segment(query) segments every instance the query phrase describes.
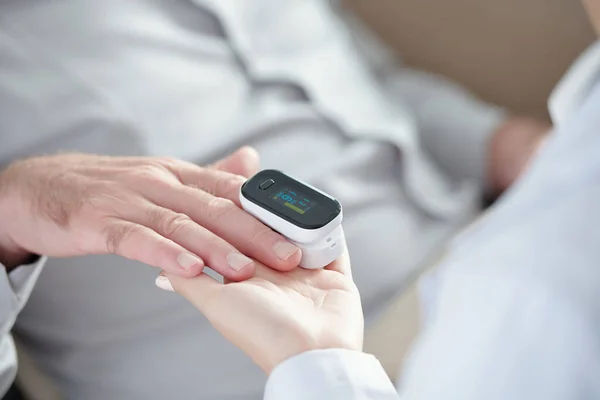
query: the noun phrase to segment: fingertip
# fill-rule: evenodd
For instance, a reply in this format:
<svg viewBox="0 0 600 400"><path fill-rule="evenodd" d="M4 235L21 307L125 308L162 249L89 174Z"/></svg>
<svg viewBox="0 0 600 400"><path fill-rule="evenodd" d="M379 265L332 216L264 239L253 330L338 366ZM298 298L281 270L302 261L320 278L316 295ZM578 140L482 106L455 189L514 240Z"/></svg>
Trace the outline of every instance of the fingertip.
<svg viewBox="0 0 600 400"><path fill-rule="evenodd" d="M289 263L290 261L292 268L292 269L298 266L299 266L300 263L302 258L302 251L299 247L298 250L298 251L293 254L288 260Z"/></svg>
<svg viewBox="0 0 600 400"><path fill-rule="evenodd" d="M288 272L293 270L298 267L301 261L302 257L302 251L298 248L294 253L285 260L281 260L278 266L274 268L282 272Z"/></svg>
<svg viewBox="0 0 600 400"><path fill-rule="evenodd" d="M202 264L197 264L187 270L185 270L186 275L187 273L186 277L194 277L198 276L203 273L203 271L205 266L202 262Z"/></svg>
<svg viewBox="0 0 600 400"><path fill-rule="evenodd" d="M298 266L300 262L302 257L302 253L300 248L286 240L279 240L273 247L273 251L277 259L269 265L277 270L282 271L288 271L292 270Z"/></svg>
<svg viewBox="0 0 600 400"><path fill-rule="evenodd" d="M242 176L247 178L258 171L260 163L260 158L258 152L253 148L248 146L244 146L228 156L212 165L213 168L223 171Z"/></svg>
<svg viewBox="0 0 600 400"><path fill-rule="evenodd" d="M175 291L170 280L167 276L162 273L156 277L155 281L155 285L159 288L166 291L173 292Z"/></svg>
<svg viewBox="0 0 600 400"><path fill-rule="evenodd" d="M258 161L260 158L260 156L258 152L254 147L247 145L242 147L237 151L245 153L245 155L246 155L253 158Z"/></svg>
<svg viewBox="0 0 600 400"><path fill-rule="evenodd" d="M259 170L260 166L260 157L258 151L252 147L248 146L244 146L237 151L237 153L243 161L240 169L239 174L247 178L255 174Z"/></svg>
<svg viewBox="0 0 600 400"><path fill-rule="evenodd" d="M177 257L177 261L178 267L174 272L181 276L186 277L193 277L199 275L202 271L205 265L205 263L203 259L197 256L187 252L181 252Z"/></svg>
<svg viewBox="0 0 600 400"><path fill-rule="evenodd" d="M229 269L226 273L223 274L224 279L229 280L233 282L238 282L246 280L251 278L254 276L256 268L256 263L254 262L238 270Z"/></svg>
<svg viewBox="0 0 600 400"><path fill-rule="evenodd" d="M200 275L204 268L204 264L195 264L186 269L182 267L178 267L166 271L169 275L173 275L184 278L192 278Z"/></svg>

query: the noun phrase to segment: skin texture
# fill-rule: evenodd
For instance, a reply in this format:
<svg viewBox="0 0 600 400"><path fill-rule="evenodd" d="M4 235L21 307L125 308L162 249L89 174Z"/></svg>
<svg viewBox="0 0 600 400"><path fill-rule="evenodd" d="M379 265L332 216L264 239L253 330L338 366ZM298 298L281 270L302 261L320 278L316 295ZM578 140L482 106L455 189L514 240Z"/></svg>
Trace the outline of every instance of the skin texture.
<svg viewBox="0 0 600 400"><path fill-rule="evenodd" d="M308 350L338 348L362 351L364 325L359 293L352 280L348 257L344 256L321 271L298 269L283 274L258 264L254 278L241 282L233 282L222 284L204 274L195 278L187 279L164 273L157 278L157 285L166 290L176 290L200 310L220 333L243 351L268 374L278 365L289 358Z"/></svg>
<svg viewBox="0 0 600 400"><path fill-rule="evenodd" d="M67 154L27 159L14 163L0 175L0 261L10 268L23 262L35 254L57 257L112 253L142 262L182 276L197 276L206 264L230 279L241 280L254 275L255 259L284 271L296 267L301 257L300 250L241 209L238 203L238 192L246 177L258 169L258 156L254 150L245 148L208 169L176 160L160 158L124 157L119 158L80 154Z"/></svg>

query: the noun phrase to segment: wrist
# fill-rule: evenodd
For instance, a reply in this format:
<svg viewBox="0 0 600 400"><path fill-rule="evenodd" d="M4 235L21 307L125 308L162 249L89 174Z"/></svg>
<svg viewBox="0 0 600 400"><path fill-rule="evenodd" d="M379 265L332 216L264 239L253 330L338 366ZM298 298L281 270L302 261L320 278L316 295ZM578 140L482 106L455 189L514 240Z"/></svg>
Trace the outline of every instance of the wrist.
<svg viewBox="0 0 600 400"><path fill-rule="evenodd" d="M329 338L318 340L314 340L309 337L298 338L295 340L285 341L288 343L280 347L280 351L275 352L270 355L269 359L262 363L263 370L269 375L276 367L290 359L305 353L321 350L342 350L362 352L362 335L361 338L354 340L345 340L341 338ZM276 349L274 345L271 349Z"/></svg>
<svg viewBox="0 0 600 400"><path fill-rule="evenodd" d="M8 186L7 170L0 171L0 264L4 265L8 272L16 267L32 262L37 257L28 251L19 246L8 234L7 232L2 232L1 229L7 227L10 215L8 198Z"/></svg>
<svg viewBox="0 0 600 400"><path fill-rule="evenodd" d="M0 238L0 263L5 267L8 272L21 265L32 263L38 256L31 253L26 250L19 247L8 237Z"/></svg>

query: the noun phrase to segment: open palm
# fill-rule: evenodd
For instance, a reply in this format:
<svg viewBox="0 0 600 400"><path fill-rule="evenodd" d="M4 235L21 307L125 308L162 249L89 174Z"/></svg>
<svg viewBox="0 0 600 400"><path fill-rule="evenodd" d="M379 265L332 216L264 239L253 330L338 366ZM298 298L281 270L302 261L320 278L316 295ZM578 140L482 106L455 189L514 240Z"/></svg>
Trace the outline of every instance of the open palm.
<svg viewBox="0 0 600 400"><path fill-rule="evenodd" d="M322 270L306 270L299 268L289 272L282 273L263 266L258 266L254 277L245 281L222 284L205 275L190 279L181 278L169 275L168 278L175 290L184 296L201 311L224 337L240 348L268 373L277 365L287 359L308 350L334 348L362 350L363 320L358 291L351 278L348 258L344 257Z"/></svg>

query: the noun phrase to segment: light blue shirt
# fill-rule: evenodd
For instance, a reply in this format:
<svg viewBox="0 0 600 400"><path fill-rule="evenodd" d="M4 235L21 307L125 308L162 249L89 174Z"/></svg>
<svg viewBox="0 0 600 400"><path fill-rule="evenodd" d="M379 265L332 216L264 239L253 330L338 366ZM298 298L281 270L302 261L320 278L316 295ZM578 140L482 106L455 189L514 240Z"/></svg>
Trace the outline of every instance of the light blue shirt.
<svg viewBox="0 0 600 400"><path fill-rule="evenodd" d="M398 384L399 395L378 362L371 355L341 350L307 352L286 361L273 371L266 388L266 400L326 399L331 400L443 399L478 400L561 400L596 399L600 398L600 129L600 41L580 59L557 88L550 101L550 110L557 127L556 132L530 170L488 215L456 241L452 252L435 279L436 294L428 309L427 324L405 368L405 373Z"/></svg>

